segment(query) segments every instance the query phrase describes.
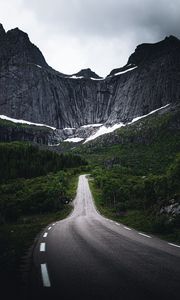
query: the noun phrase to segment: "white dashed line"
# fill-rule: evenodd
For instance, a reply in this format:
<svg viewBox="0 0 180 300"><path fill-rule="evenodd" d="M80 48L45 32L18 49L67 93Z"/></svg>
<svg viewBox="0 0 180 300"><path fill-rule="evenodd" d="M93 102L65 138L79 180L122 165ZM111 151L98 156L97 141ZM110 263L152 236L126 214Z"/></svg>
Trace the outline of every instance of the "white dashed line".
<svg viewBox="0 0 180 300"><path fill-rule="evenodd" d="M148 238L153 238L151 236L144 234L145 233L138 232L138 234Z"/></svg>
<svg viewBox="0 0 180 300"><path fill-rule="evenodd" d="M50 230L52 227L51 226L47 229Z"/></svg>
<svg viewBox="0 0 180 300"><path fill-rule="evenodd" d="M120 224L116 222L115 224L119 226L120 226Z"/></svg>
<svg viewBox="0 0 180 300"><path fill-rule="evenodd" d="M49 277L46 264L41 264L41 271L43 283L44 288L45 287L50 287L51 285L49 278Z"/></svg>
<svg viewBox="0 0 180 300"><path fill-rule="evenodd" d="M43 236L45 239L47 237L48 233L46 231Z"/></svg>
<svg viewBox="0 0 180 300"><path fill-rule="evenodd" d="M177 245L172 243L168 243L169 245L180 248L180 245Z"/></svg>
<svg viewBox="0 0 180 300"><path fill-rule="evenodd" d="M112 220L108 220L112 223L115 221Z"/></svg>
<svg viewBox="0 0 180 300"><path fill-rule="evenodd" d="M133 229L127 228L129 227L124 226L124 228L130 231Z"/></svg>
<svg viewBox="0 0 180 300"><path fill-rule="evenodd" d="M45 252L46 244L45 243L41 243L40 246L40 250L41 252Z"/></svg>
<svg viewBox="0 0 180 300"><path fill-rule="evenodd" d="M55 226L55 223L51 224L54 226Z"/></svg>

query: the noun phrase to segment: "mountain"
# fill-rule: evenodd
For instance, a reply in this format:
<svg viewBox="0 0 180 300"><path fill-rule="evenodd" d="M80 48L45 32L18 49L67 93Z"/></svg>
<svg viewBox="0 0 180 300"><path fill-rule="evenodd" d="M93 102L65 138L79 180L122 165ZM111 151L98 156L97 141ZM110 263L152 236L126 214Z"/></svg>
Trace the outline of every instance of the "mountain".
<svg viewBox="0 0 180 300"><path fill-rule="evenodd" d="M85 69L83 69L77 73L76 73L71 76L77 77L81 77L89 79L102 79L102 77L101 77L94 72L89 68Z"/></svg>
<svg viewBox="0 0 180 300"><path fill-rule="evenodd" d="M10 30L6 33L1 23L0 26L0 38L1 42L0 51L0 65L2 69L4 69L14 65L31 64L39 64L39 65L44 67L48 67L48 66L42 54L38 48L30 42L28 35L24 32L20 30L17 28Z"/></svg>
<svg viewBox="0 0 180 300"><path fill-rule="evenodd" d="M30 42L28 35L17 28L6 32L1 24L0 29L0 115L4 115L12 118L25 120L37 123L42 123L55 127L61 131L65 128L76 128L77 131L85 125L96 124L114 125L121 122L126 123L131 121L135 118L146 114L170 103L175 103L179 101L180 97L179 70L180 72L180 41L176 38L171 36L158 43L152 44L143 44L138 46L124 67L113 70L106 78L102 79L95 73L89 69L82 70L76 74L70 75L63 74L51 68L46 61L39 49Z"/></svg>

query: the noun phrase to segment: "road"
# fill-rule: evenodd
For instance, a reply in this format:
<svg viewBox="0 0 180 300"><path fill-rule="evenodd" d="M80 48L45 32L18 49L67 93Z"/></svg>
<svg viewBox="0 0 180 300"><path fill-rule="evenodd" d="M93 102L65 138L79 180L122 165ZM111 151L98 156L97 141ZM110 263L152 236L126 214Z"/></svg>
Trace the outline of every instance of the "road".
<svg viewBox="0 0 180 300"><path fill-rule="evenodd" d="M31 293L29 292L30 297L34 299L58 299L67 300L71 299L96 300L106 299L111 300L133 300L180 299L180 247L175 244L171 244L154 237L132 229L105 218L96 211L86 176L82 174L79 178L77 194L74 203L74 209L72 214L68 218L52 224L47 227L41 234L33 252L33 261L34 267L31 276Z"/></svg>

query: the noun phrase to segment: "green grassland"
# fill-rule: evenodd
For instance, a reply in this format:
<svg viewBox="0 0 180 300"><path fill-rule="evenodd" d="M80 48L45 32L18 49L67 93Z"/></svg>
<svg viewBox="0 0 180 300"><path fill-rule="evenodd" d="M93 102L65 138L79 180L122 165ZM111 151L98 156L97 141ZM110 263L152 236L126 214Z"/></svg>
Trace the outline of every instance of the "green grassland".
<svg viewBox="0 0 180 300"><path fill-rule="evenodd" d="M135 228L163 236L180 243L180 216L171 214L162 213L162 208L175 203L180 205L180 110L178 109L165 114L152 116L120 129L115 132L105 136L100 137L91 143L85 145L76 151L88 159L89 163L92 167L92 176L94 180L91 185L98 208L102 213L111 218Z"/></svg>

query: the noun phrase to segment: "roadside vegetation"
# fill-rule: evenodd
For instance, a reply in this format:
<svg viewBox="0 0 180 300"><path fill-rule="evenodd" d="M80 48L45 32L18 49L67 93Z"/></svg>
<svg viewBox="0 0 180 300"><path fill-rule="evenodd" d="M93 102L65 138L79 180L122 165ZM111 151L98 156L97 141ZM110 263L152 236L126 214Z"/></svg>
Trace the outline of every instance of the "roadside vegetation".
<svg viewBox="0 0 180 300"><path fill-rule="evenodd" d="M82 147L79 152L89 159L89 164L93 165L92 172L92 180L90 182L93 193L98 209L106 216L133 227L146 232L153 233L170 240L180 243L180 216L177 212L180 205L180 146L179 131L180 113L177 111L159 116L155 116L118 130L116 133L102 137L97 141ZM88 157L84 154L88 152Z"/></svg>
<svg viewBox="0 0 180 300"><path fill-rule="evenodd" d="M22 257L27 253L29 248L33 243L36 236L42 229L50 223L66 217L72 210L71 200L75 197L79 173L83 172L87 167L87 162L78 155L66 154L58 154L53 152L41 150L27 143L13 142L15 143L0 143L0 242L0 263L1 267L0 272L1 282L5 289L11 286L11 291L18 293L21 297L22 275L21 269L23 265Z"/></svg>

